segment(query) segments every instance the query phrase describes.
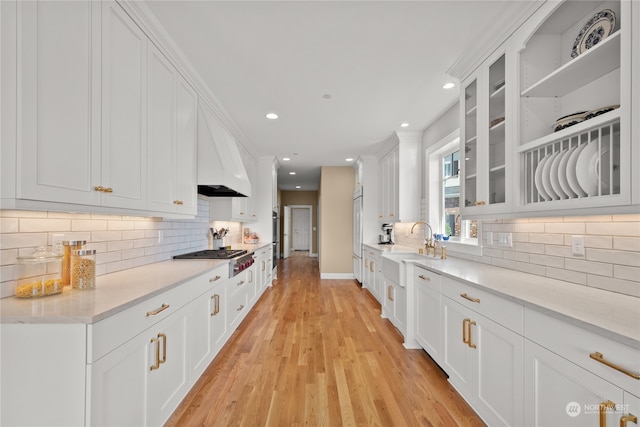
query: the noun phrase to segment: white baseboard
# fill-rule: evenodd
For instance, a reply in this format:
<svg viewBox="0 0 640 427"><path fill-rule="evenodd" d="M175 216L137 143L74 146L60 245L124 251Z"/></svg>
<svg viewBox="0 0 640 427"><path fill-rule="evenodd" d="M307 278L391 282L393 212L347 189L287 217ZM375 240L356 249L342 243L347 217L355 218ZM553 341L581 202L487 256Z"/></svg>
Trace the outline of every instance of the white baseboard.
<svg viewBox="0 0 640 427"><path fill-rule="evenodd" d="M321 273L321 279L355 279L355 275L352 273Z"/></svg>

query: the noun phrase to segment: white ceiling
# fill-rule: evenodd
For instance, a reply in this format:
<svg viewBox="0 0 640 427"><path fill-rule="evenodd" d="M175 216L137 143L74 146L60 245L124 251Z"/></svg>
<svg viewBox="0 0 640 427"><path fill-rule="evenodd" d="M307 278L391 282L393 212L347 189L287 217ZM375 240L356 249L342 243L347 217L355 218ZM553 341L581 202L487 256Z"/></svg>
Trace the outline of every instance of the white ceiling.
<svg viewBox="0 0 640 427"><path fill-rule="evenodd" d="M149 5L215 95L257 156L274 155L279 158L278 186L283 190L293 190L297 184L303 190L318 190L320 166L344 166L348 157L355 158L360 154L374 154L378 146L405 122L411 124L406 130L423 130L458 99L458 87L446 91L441 86L451 79L445 72L471 43L488 30L508 1L196 1L148 1ZM264 115L273 111L281 117L277 120L267 120ZM283 162L282 157L290 157L291 161Z"/></svg>

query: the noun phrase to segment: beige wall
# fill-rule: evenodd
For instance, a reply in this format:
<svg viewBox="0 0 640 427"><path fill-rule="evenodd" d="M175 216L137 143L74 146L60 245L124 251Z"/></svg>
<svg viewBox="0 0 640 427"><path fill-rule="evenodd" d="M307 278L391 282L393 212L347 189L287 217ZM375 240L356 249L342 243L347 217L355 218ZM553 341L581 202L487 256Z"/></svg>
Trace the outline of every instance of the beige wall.
<svg viewBox="0 0 640 427"><path fill-rule="evenodd" d="M320 185L320 240L319 265L321 276L332 275L336 278L346 277L353 274L353 194L355 183L355 174L352 167L322 167Z"/></svg>
<svg viewBox="0 0 640 427"><path fill-rule="evenodd" d="M317 232L318 224L318 191L282 191L281 193L280 210L280 232L281 252L283 247L283 228L284 206L299 205L312 205L312 230L311 234L312 244L312 254L318 254L318 236Z"/></svg>

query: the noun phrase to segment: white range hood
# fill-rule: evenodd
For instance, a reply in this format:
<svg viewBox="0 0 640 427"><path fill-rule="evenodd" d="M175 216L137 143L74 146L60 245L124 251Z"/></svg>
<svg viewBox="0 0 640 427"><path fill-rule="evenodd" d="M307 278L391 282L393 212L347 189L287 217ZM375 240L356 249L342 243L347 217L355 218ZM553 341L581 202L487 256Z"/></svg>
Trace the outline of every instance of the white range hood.
<svg viewBox="0 0 640 427"><path fill-rule="evenodd" d="M212 197L251 197L251 185L239 152L236 139L225 127L212 111L205 105L199 103L198 117L198 193Z"/></svg>

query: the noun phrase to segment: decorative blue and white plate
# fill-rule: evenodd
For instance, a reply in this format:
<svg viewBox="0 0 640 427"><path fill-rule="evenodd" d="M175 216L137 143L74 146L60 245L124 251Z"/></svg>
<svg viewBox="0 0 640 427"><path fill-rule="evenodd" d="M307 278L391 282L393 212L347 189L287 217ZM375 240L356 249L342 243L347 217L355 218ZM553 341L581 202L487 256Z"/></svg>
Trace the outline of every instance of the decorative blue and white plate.
<svg viewBox="0 0 640 427"><path fill-rule="evenodd" d="M579 33L573 45L570 57L575 58L594 46L607 37L614 31L616 22L616 17L614 12L609 9L603 9L588 20Z"/></svg>

